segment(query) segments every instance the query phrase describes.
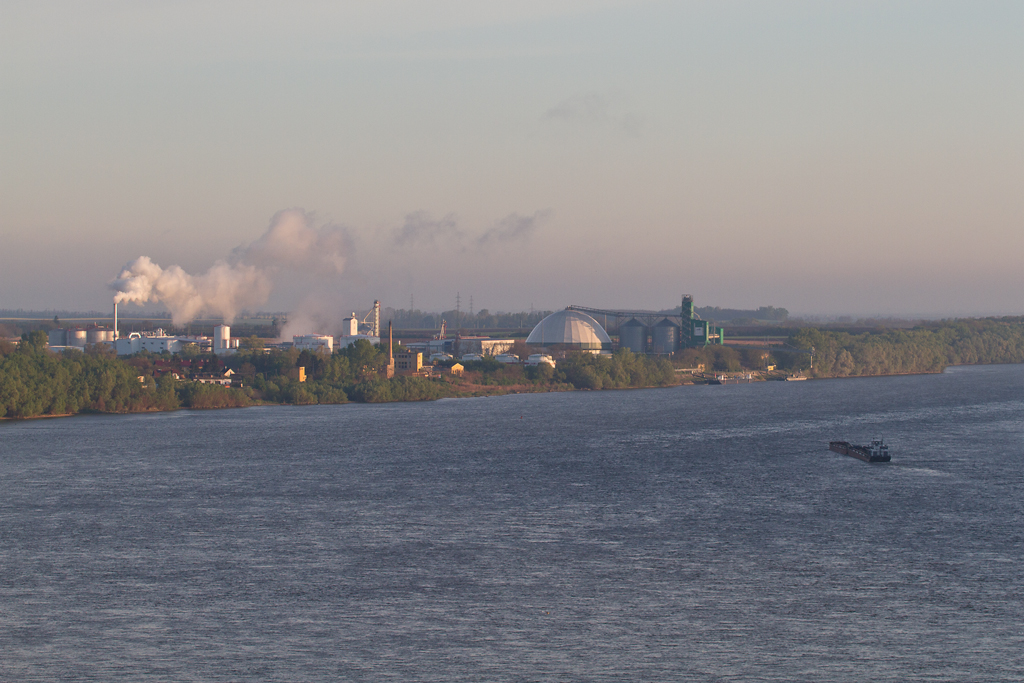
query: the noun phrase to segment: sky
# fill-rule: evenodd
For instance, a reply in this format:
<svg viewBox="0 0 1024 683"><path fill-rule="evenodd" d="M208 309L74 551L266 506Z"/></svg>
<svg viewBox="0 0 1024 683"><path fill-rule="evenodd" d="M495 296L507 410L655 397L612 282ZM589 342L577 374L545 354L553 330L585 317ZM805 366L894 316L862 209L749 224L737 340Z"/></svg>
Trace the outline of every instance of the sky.
<svg viewBox="0 0 1024 683"><path fill-rule="evenodd" d="M770 305L809 315L958 316L1024 313L1024 2L758 0L419 2L31 2L0 0L0 308L107 310L117 287L137 286L139 257L186 280L193 292L239 292L239 298L215 311L332 309L344 314L373 305L438 310L466 308L512 311L580 305L599 308L668 309L689 293L698 305L746 308ZM246 278L224 290L216 277L244 272ZM306 252L283 243L292 235Z"/></svg>

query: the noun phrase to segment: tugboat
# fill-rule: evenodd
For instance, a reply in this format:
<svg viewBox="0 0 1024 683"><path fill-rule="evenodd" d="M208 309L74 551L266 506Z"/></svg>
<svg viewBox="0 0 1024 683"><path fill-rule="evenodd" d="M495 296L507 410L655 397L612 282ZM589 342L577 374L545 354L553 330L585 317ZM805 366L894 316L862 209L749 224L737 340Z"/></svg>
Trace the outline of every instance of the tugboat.
<svg viewBox="0 0 1024 683"><path fill-rule="evenodd" d="M851 444L845 441L831 441L828 448L832 451L859 459L866 462L890 462L891 458L889 453L888 446L884 444L882 439L873 439L869 446Z"/></svg>

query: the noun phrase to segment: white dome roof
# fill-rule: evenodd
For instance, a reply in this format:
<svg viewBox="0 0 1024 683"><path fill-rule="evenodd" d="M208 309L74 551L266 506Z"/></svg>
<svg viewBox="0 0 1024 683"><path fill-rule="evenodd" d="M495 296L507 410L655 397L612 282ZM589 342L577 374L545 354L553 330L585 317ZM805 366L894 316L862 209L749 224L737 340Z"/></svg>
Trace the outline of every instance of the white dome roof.
<svg viewBox="0 0 1024 683"><path fill-rule="evenodd" d="M591 350L611 349L611 339L598 322L588 315L579 311L566 309L547 316L537 325L526 340L526 344L538 346L569 345L582 349Z"/></svg>

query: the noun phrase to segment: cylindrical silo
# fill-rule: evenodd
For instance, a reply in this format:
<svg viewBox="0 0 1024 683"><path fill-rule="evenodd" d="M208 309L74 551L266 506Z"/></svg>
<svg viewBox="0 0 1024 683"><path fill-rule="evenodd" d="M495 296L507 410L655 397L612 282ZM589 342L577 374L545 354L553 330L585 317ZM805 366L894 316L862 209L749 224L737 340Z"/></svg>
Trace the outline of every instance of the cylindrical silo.
<svg viewBox="0 0 1024 683"><path fill-rule="evenodd" d="M112 335L112 331L102 328L91 328L87 330L87 343L92 344L113 341Z"/></svg>
<svg viewBox="0 0 1024 683"><path fill-rule="evenodd" d="M653 354L671 354L678 348L679 336L679 326L667 318L654 325L652 333L652 345L651 349Z"/></svg>
<svg viewBox="0 0 1024 683"><path fill-rule="evenodd" d="M214 327L214 334L213 353L220 355L225 354L230 352L230 344L231 340L230 331L230 326L224 324Z"/></svg>
<svg viewBox="0 0 1024 683"><path fill-rule="evenodd" d="M647 327L637 319L633 318L619 326L619 349L626 348L637 354L641 354L646 352L647 343Z"/></svg>
<svg viewBox="0 0 1024 683"><path fill-rule="evenodd" d="M63 329L50 330L48 334L48 340L49 346L67 346L67 332Z"/></svg>
<svg viewBox="0 0 1024 683"><path fill-rule="evenodd" d="M85 347L88 342L87 339L87 331L83 329L76 328L67 330L67 345L70 346Z"/></svg>

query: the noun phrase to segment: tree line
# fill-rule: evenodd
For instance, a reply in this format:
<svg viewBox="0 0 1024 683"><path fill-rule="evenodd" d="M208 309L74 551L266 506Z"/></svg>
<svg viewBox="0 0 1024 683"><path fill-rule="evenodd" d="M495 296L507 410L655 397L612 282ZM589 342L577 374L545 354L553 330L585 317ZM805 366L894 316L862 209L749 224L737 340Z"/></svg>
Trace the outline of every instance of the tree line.
<svg viewBox="0 0 1024 683"><path fill-rule="evenodd" d="M426 400L472 395L490 387L516 387L529 391L661 386L674 382L673 366L667 360L637 356L625 349L608 358L570 351L555 369L545 364L535 367L499 363L491 358L466 363L464 376L419 377L401 376L388 379L382 373L388 361L387 345L372 345L364 339L330 354L305 350L265 350L259 338L244 339L241 350L232 356L140 353L128 358L119 358L105 345L90 346L84 352L66 351L58 355L48 351L46 333L39 331L24 335L20 346L0 345L0 417L14 418L94 412L117 413L244 406L262 403L278 403L295 405ZM205 373L221 375L230 368L242 386L228 387L176 379L174 375Z"/></svg>
<svg viewBox="0 0 1024 683"><path fill-rule="evenodd" d="M971 364L1024 363L1024 317L993 318L944 321L919 325L909 330L889 329L852 334L846 332L816 328L803 328L791 334L788 344L799 349L814 349L813 355L801 355L788 360L794 369L806 370L813 377L838 377L890 374L939 372L949 365Z"/></svg>
<svg viewBox="0 0 1024 683"><path fill-rule="evenodd" d="M703 365L710 371L761 369L769 364L819 377L938 372L950 364L1024 363L1024 317L942 321L908 329L882 329L856 334L831 329L805 328L792 332L787 345L804 353L711 346L680 351L671 359L634 354L625 348L609 356L567 351L555 367L502 364L491 358L465 363L464 376L386 378L381 374L388 360L387 344L372 345L364 339L331 354L294 349L265 351L262 340L253 337L243 340L239 352L226 358L191 351L180 355L141 353L129 358L117 358L105 344L57 354L48 351L45 331L25 333L19 346L0 342L0 417L15 418L95 412L113 413L242 406L264 403L315 404L425 400L471 395L490 390L539 391L664 386L678 383L676 368ZM173 374L222 373L230 368L242 386L233 388L176 379Z"/></svg>

